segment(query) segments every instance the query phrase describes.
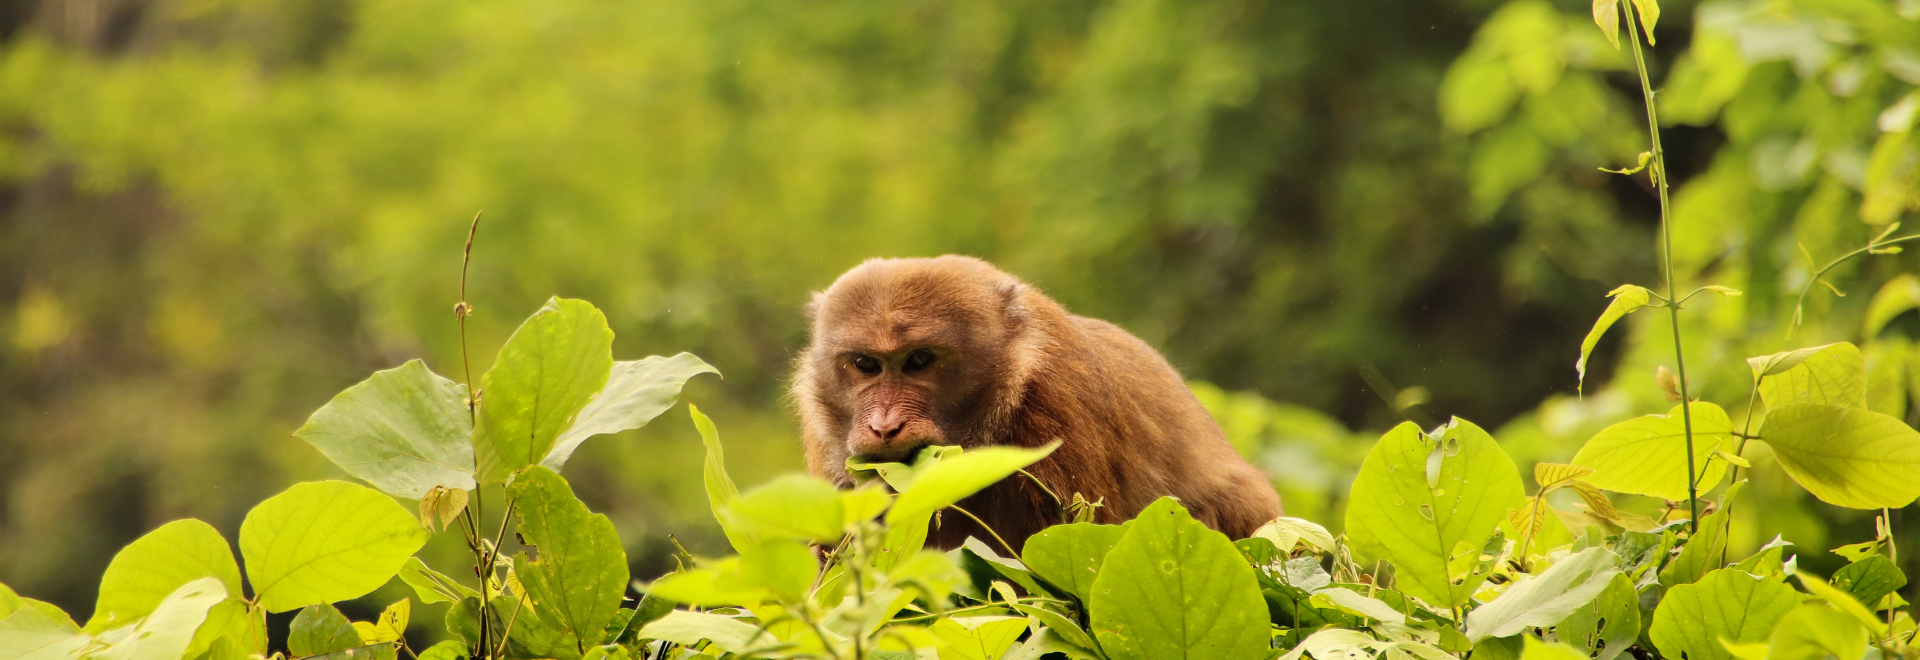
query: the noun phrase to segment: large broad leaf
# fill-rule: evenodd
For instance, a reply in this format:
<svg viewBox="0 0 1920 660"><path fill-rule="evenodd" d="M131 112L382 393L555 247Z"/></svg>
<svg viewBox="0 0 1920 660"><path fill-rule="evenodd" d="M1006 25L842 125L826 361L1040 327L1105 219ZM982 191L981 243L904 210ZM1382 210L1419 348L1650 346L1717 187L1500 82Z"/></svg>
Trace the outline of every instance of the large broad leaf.
<svg viewBox="0 0 1920 660"><path fill-rule="evenodd" d="M1468 614L1464 633L1473 643L1487 637L1505 637L1517 634L1530 627L1551 627L1565 619L1578 608L1590 603L1606 589L1616 575L1620 574L1618 557L1605 548L1596 547L1587 549L1563 559L1541 574L1511 585L1498 597Z"/></svg>
<svg viewBox="0 0 1920 660"><path fill-rule="evenodd" d="M248 513L240 529L239 546L259 604L270 612L283 612L314 604L331 603L366 595L394 576L410 556L422 547L430 535L415 517L391 498L369 488L341 481L301 483L261 503Z"/></svg>
<svg viewBox="0 0 1920 660"><path fill-rule="evenodd" d="M211 525L195 519L184 519L168 523L141 537L117 553L101 579L99 597L94 614L85 627L88 632L94 634L124 625L152 613L162 600L183 585L203 577L216 577L229 595L242 596L239 569L227 541Z"/></svg>
<svg viewBox="0 0 1920 660"><path fill-rule="evenodd" d="M1788 475L1821 500L1839 506L1863 509L1902 508L1920 496L1920 434L1899 419L1861 408L1832 405L1792 404L1779 409L1768 416L1760 433Z"/></svg>
<svg viewBox="0 0 1920 660"><path fill-rule="evenodd" d="M521 521L517 532L526 544L538 547L539 560L529 560L525 554L515 556L515 573L539 608L552 613L573 640L577 652L584 654L587 649L600 643L603 631L617 610L630 578L625 554L613 524L605 516L592 513L574 495L566 481L544 466L535 466L522 472L507 488Z"/></svg>
<svg viewBox="0 0 1920 660"><path fill-rule="evenodd" d="M1372 448L1351 488L1345 524L1357 562L1368 567L1383 560L1394 565L1399 590L1444 608L1462 604L1477 587L1477 580L1453 584L1447 567L1457 548L1477 554L1510 508L1518 508L1524 500L1523 486L1513 462L1488 434L1473 424L1456 418L1435 439L1408 422L1391 430Z"/></svg>
<svg viewBox="0 0 1920 660"><path fill-rule="evenodd" d="M968 451L959 457L949 457L918 475L911 488L901 494L887 514L885 521L891 524L925 518L934 513L1002 480L1049 455L1060 445L1056 441L1039 448L989 447Z"/></svg>
<svg viewBox="0 0 1920 660"><path fill-rule="evenodd" d="M123 635L114 635L119 640L97 657L103 660L179 660L186 652L195 632L205 620L209 609L227 599L228 593L219 578L208 577L198 579L181 586L162 600L152 613Z"/></svg>
<svg viewBox="0 0 1920 660"><path fill-rule="evenodd" d="M22 608L0 616L0 660L68 660L92 642L92 638L48 614L33 608Z"/></svg>
<svg viewBox="0 0 1920 660"><path fill-rule="evenodd" d="M682 611L675 611L647 625L638 632L638 638L669 641L686 646L696 646L703 640L711 643L716 650L732 653L739 653L755 645L768 646L775 642L772 636L764 633L757 627L732 618L714 614Z"/></svg>
<svg viewBox="0 0 1920 660"><path fill-rule="evenodd" d="M703 479L711 510L733 548L737 551L743 550L758 541L757 537L740 529L725 519L724 511L739 494L737 487L726 470L723 449L712 421L690 402L689 412L705 448Z"/></svg>
<svg viewBox="0 0 1920 660"><path fill-rule="evenodd" d="M480 483L500 483L515 471L543 460L593 397L605 387L613 364L611 349L613 335L603 314L586 301L555 298L530 318L509 339L482 380L482 394L474 440Z"/></svg>
<svg viewBox="0 0 1920 660"><path fill-rule="evenodd" d="M311 416L295 434L315 447L345 471L396 497L419 500L436 485L463 491L475 489L471 415L464 404L467 388L434 374L417 358L396 368L379 372L342 392Z"/></svg>
<svg viewBox="0 0 1920 660"><path fill-rule="evenodd" d="M1632 579L1626 573L1616 573L1599 596L1587 604L1577 608L1558 625L1557 630L1560 640L1573 645L1589 655L1597 649L1599 653L1594 660L1611 660L1627 650L1636 640L1641 630L1641 612Z"/></svg>
<svg viewBox="0 0 1920 660"><path fill-rule="evenodd" d="M1228 660L1264 658L1269 648L1268 617L1253 571L1227 537L1194 520L1173 498L1163 497L1142 511L1109 553L1094 583L1088 608L1091 623L1100 645L1113 660L1148 660L1199 659Z"/></svg>
<svg viewBox="0 0 1920 660"><path fill-rule="evenodd" d="M1592 437L1575 455L1572 464L1595 469L1594 473L1581 477L1585 481L1604 490L1657 497L1672 500L1685 500L1688 496L1688 458L1683 410L1676 405L1668 414L1643 416L1611 425ZM1693 435L1693 466L1700 477L1699 490L1704 491L1716 485L1725 471L1725 461L1707 460L1715 450L1731 451L1733 426L1725 411L1713 403L1695 402L1690 406Z"/></svg>
<svg viewBox="0 0 1920 660"><path fill-rule="evenodd" d="M1867 629L1848 614L1827 606L1815 604L1802 604L1782 617L1771 634L1768 660L1821 660L1829 656L1836 658L1862 658L1866 650L1869 635Z"/></svg>
<svg viewBox="0 0 1920 660"><path fill-rule="evenodd" d="M1646 288L1635 285L1622 285L1608 294L1612 299L1608 307L1592 327L1582 342L1579 359L1576 363L1577 379L1577 388L1583 388L1586 362L1592 350L1607 330L1622 317L1648 305L1652 292Z"/></svg>
<svg viewBox="0 0 1920 660"><path fill-rule="evenodd" d="M1119 540L1125 531L1123 526L1086 523L1073 523L1049 527L1029 538L1023 549L1022 558L1033 573L1050 583L1065 590L1084 602L1089 600L1093 584L1108 553Z"/></svg>
<svg viewBox="0 0 1920 660"><path fill-rule="evenodd" d="M837 541L843 534L845 519L840 492L828 481L802 475L785 475L752 490L734 500L722 510L721 520L731 528L757 539L778 538L793 538L824 542Z"/></svg>
<svg viewBox="0 0 1920 660"><path fill-rule="evenodd" d="M317 604L303 608L294 618L289 627L287 642L289 653L295 657L320 655L362 646L362 640L351 621L330 604Z"/></svg>
<svg viewBox="0 0 1920 660"><path fill-rule="evenodd" d="M1750 365L1759 360L1768 367L1763 370L1760 365L1754 365L1754 371L1764 376L1759 382L1759 394L1769 410L1778 410L1785 406L1797 403L1827 404L1860 408L1866 407L1866 374L1864 358L1857 347L1849 343L1837 343L1829 345L1780 354L1776 361L1773 356L1749 359ZM1780 368L1788 364L1794 364L1789 368Z"/></svg>
<svg viewBox="0 0 1920 660"><path fill-rule="evenodd" d="M692 353L681 353L671 357L652 356L638 361L614 362L604 388L577 414L572 426L558 437L541 464L558 472L577 447L589 437L640 428L671 407L677 400L686 381L700 373L720 373Z"/></svg>
<svg viewBox="0 0 1920 660"><path fill-rule="evenodd" d="M1672 587L1655 611L1649 636L1662 655L1669 658L1679 658L1684 653L1692 660L1731 660L1732 656L1722 644L1722 640L1735 643L1751 643L1766 640L1779 620L1799 603L1799 595L1779 577L1758 578L1734 569L1720 569L1712 572L1698 582Z"/></svg>

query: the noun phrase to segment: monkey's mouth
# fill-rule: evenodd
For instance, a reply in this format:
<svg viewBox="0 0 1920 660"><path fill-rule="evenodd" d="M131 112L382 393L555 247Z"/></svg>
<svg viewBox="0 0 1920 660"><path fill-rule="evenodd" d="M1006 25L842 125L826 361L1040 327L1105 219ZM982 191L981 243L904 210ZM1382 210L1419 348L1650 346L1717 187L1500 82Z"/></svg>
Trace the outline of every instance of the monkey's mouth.
<svg viewBox="0 0 1920 660"><path fill-rule="evenodd" d="M909 448L903 450L857 453L854 457L856 461L868 463L901 463L911 465L918 462L930 444L924 443L916 443Z"/></svg>

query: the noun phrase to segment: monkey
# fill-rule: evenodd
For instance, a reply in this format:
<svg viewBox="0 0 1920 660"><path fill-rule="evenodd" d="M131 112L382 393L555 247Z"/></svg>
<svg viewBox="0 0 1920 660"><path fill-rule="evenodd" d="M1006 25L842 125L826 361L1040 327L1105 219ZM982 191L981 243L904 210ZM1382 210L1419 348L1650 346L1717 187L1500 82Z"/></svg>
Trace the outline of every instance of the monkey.
<svg viewBox="0 0 1920 660"><path fill-rule="evenodd" d="M1110 322L1074 315L1033 286L977 258L949 255L935 258L871 259L848 271L806 305L812 323L810 343L797 357L791 393L800 419L807 471L847 489L856 485L845 465L850 456L872 461L902 461L928 445L1040 447L1057 440L1062 444L1050 455L1018 473L958 503L1018 552L1028 537L1061 520L1061 509L1074 494L1100 503L1093 521L1112 525L1130 519L1161 496L1175 495L1194 518L1233 538L1244 538L1283 514L1278 494L1263 472L1241 458L1174 368L1150 345ZM972 518L947 514L928 535L928 547L953 549L971 535L990 542Z"/></svg>

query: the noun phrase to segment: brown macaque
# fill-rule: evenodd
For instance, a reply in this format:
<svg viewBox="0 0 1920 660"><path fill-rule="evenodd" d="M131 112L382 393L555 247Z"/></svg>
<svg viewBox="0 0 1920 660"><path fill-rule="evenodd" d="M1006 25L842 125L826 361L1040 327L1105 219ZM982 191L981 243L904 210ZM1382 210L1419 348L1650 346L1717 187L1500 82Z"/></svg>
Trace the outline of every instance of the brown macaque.
<svg viewBox="0 0 1920 660"><path fill-rule="evenodd" d="M1178 374L1153 348L1109 322L1073 315L1037 289L983 261L969 257L947 256L929 259L875 259L854 268L812 299L812 344L799 356L793 391L801 419L808 471L847 487L855 485L844 464L851 455L874 461L904 460L927 445L1039 447L1058 439L1062 444L1053 454L1027 469L1047 490L1017 474L959 503L1018 549L1030 535L1061 521L1063 505L1046 491L1070 500L1077 492L1090 501L1105 499L1095 521L1114 524L1131 518L1160 496L1175 495L1197 520L1238 539L1282 514L1278 495L1261 471L1241 459ZM972 535L991 541L971 519L947 511L929 536L929 546L952 549Z"/></svg>

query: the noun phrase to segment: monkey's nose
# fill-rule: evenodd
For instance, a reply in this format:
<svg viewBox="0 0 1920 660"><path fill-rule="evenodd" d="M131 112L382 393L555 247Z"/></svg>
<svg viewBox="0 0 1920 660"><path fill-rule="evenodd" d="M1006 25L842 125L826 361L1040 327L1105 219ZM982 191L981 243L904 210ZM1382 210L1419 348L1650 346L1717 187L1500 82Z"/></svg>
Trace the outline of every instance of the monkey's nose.
<svg viewBox="0 0 1920 660"><path fill-rule="evenodd" d="M904 428L905 424L905 416L893 410L888 410L875 415L869 419L868 428L872 435L884 442L890 442L898 437Z"/></svg>

